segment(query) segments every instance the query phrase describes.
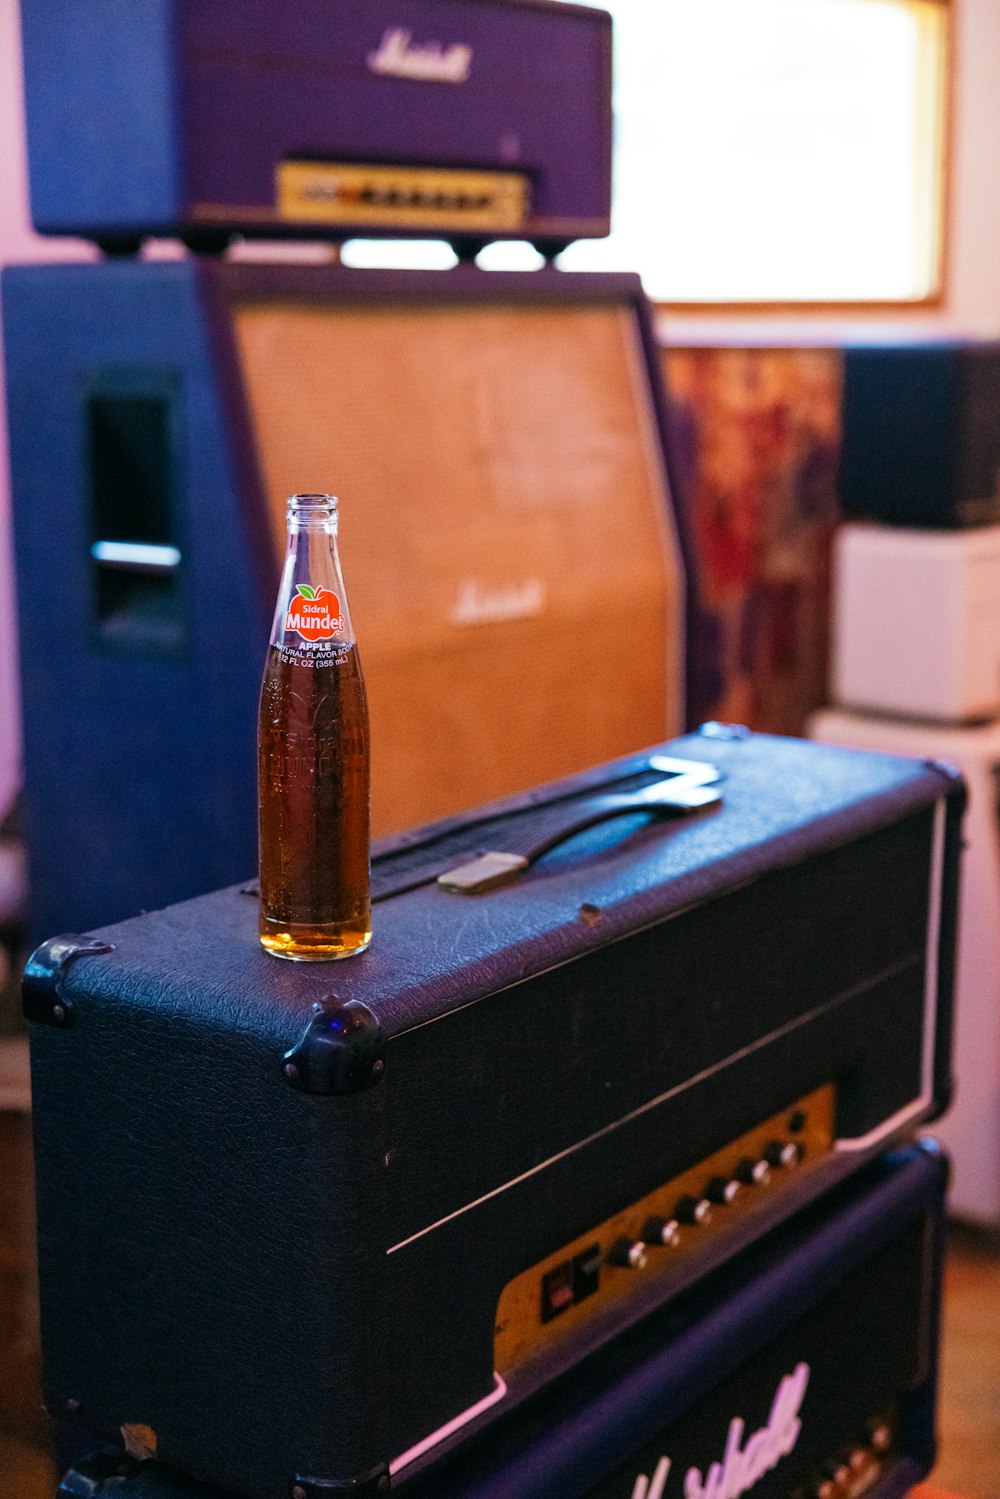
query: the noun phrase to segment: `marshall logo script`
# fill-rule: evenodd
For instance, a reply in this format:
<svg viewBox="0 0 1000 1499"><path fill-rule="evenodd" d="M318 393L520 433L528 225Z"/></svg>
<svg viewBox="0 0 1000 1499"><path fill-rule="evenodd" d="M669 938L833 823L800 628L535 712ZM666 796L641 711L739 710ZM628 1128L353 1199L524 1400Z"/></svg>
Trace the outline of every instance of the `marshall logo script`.
<svg viewBox="0 0 1000 1499"><path fill-rule="evenodd" d="M809 1365L803 1362L781 1380L771 1408L767 1425L751 1434L743 1447L745 1421L737 1416L730 1422L724 1455L721 1461L712 1463L705 1474L697 1467L689 1467L683 1482L683 1499L739 1499L750 1491L765 1474L794 1449L801 1429L799 1415L810 1373ZM672 1465L669 1457L662 1456L651 1477L641 1473L635 1480L630 1499L670 1499L666 1488Z"/></svg>
<svg viewBox="0 0 1000 1499"><path fill-rule="evenodd" d="M372 72L389 76L423 81L461 84L469 78L473 52L471 46L459 42L447 47L436 41L415 45L410 31L401 27L390 27L385 30L378 48L367 55L367 66Z"/></svg>
<svg viewBox="0 0 1000 1499"><path fill-rule="evenodd" d="M536 578L498 588L488 588L475 578L465 581L460 587L457 599L450 613L450 619L454 624L465 625L500 622L535 617L543 612L546 592L543 580Z"/></svg>

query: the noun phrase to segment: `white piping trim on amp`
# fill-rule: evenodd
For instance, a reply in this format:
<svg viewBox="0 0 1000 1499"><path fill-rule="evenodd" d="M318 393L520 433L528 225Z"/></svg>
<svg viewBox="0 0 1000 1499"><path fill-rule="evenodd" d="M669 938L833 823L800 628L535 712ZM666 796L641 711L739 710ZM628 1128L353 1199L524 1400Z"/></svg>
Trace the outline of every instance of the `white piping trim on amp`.
<svg viewBox="0 0 1000 1499"><path fill-rule="evenodd" d="M942 799L936 803L931 847L927 950L921 1084L921 1094L864 1136L835 1140L834 1149L840 1152L858 1152L867 1150L893 1135L907 1123L927 1113L934 1100L934 1059L939 997L938 976L942 911L941 896L946 824L946 805Z"/></svg>
<svg viewBox="0 0 1000 1499"><path fill-rule="evenodd" d="M494 1388L488 1395L452 1419L436 1431L421 1440L389 1463L389 1471L392 1476L432 1448L504 1398L507 1393L507 1385L498 1373L493 1373Z"/></svg>
<svg viewBox="0 0 1000 1499"><path fill-rule="evenodd" d="M512 1179L501 1184L393 1245L385 1252L390 1255L564 1159L717 1073L786 1035L810 1023L828 1011L843 1003L854 991L850 991L796 1018L650 1100L623 1116L534 1166ZM891 966L875 977L874 981L880 981L907 966L906 961ZM861 1141L836 1142L836 1146L847 1150L864 1148ZM907 1106L907 1111L927 1107L922 1095L916 1102ZM894 1115L894 1121L883 1122L876 1133L880 1134L887 1126L898 1127L898 1120ZM873 981L870 977L858 989L868 988Z"/></svg>

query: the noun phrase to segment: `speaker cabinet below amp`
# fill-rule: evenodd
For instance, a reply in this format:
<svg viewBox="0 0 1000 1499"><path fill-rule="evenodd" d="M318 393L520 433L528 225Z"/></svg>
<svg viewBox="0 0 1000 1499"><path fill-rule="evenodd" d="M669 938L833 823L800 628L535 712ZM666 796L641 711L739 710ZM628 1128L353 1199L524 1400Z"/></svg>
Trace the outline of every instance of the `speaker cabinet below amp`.
<svg viewBox="0 0 1000 1499"><path fill-rule="evenodd" d="M39 937L137 913L251 875L256 866L255 730L260 678L283 548L284 501L290 492L331 491L340 496L342 553L373 717L373 831L394 832L638 748L684 727L685 566L667 472L663 405L647 307L636 276L477 271L392 273L186 260L11 268L3 282L25 735L26 798L34 929Z"/></svg>

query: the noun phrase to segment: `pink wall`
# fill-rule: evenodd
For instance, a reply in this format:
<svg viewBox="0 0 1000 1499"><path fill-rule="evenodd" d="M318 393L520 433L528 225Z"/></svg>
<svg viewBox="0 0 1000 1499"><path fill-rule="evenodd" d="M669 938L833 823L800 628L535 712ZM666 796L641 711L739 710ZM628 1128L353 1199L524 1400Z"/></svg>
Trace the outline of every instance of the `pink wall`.
<svg viewBox="0 0 1000 1499"><path fill-rule="evenodd" d="M956 43L953 103L954 127L950 216L950 237L947 249L948 311L955 324L992 337L1000 337L1000 93L996 90L1000 71L1000 7L995 0L955 0Z"/></svg>
<svg viewBox="0 0 1000 1499"><path fill-rule="evenodd" d="M94 252L81 242L66 240L44 240L31 231L27 197L18 0L0 0L0 265L23 261L90 258ZM10 507L6 415L2 363L0 359L0 817L6 810L20 782L20 723L16 660L16 619L10 545Z"/></svg>

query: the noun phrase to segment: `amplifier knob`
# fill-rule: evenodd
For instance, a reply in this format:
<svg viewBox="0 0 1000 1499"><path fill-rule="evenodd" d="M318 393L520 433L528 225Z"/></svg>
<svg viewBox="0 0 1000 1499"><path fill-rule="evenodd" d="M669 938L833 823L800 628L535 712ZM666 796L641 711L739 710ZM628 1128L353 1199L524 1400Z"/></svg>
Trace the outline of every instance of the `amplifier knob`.
<svg viewBox="0 0 1000 1499"><path fill-rule="evenodd" d="M848 1460L850 1469L853 1475L858 1475L867 1469L871 1461L871 1454L864 1447L856 1447L851 1452Z"/></svg>
<svg viewBox="0 0 1000 1499"><path fill-rule="evenodd" d="M691 1225L706 1225L711 1219L711 1203L705 1198L697 1198L687 1195L680 1198L675 1207L675 1216L679 1222Z"/></svg>
<svg viewBox="0 0 1000 1499"><path fill-rule="evenodd" d="M713 1203L720 1205L730 1205L742 1189L740 1183L736 1178L726 1178L721 1176L712 1178L705 1187L704 1196Z"/></svg>
<svg viewBox="0 0 1000 1499"><path fill-rule="evenodd" d="M735 1175L740 1182L746 1185L765 1185L770 1177L770 1167L766 1158L755 1159L747 1157L740 1161L736 1168Z"/></svg>
<svg viewBox="0 0 1000 1499"><path fill-rule="evenodd" d="M790 1168L796 1166L802 1158L802 1147L798 1142L774 1140L768 1143L764 1151L764 1159L774 1168Z"/></svg>
<svg viewBox="0 0 1000 1499"><path fill-rule="evenodd" d="M873 1449L879 1453L883 1453L891 1446L892 1436L890 1429L885 1423L879 1422L872 1427L870 1439Z"/></svg>
<svg viewBox="0 0 1000 1499"><path fill-rule="evenodd" d="M607 1258L610 1263L624 1268L635 1269L642 1269L646 1264L646 1245L640 1240L633 1240L623 1236L615 1241L609 1250Z"/></svg>
<svg viewBox="0 0 1000 1499"><path fill-rule="evenodd" d="M642 1231L643 1243L652 1246L676 1247L680 1240L679 1227L676 1220L662 1217L650 1217L646 1222Z"/></svg>

